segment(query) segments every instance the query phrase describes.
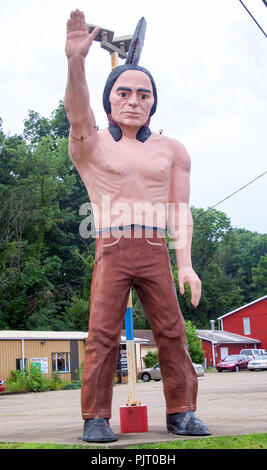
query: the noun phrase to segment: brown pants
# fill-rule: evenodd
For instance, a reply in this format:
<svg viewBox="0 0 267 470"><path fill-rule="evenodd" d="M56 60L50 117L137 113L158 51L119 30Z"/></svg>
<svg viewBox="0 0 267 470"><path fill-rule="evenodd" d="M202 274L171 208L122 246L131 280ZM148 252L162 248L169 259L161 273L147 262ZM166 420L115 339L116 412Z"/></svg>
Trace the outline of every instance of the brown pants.
<svg viewBox="0 0 267 470"><path fill-rule="evenodd" d="M159 352L159 360L166 403L166 410L168 414L196 409L197 383L197 377L189 355L185 334L185 327L183 317L178 304L165 238L158 238L156 231L151 230L148 237L146 232L140 230L139 238L134 238L132 230L131 238L126 238L126 232L120 237L120 232L107 238L102 237L96 239L95 262L92 282L89 330L85 354L84 371L81 394L82 416L84 420L96 417L110 418L113 388L122 323L125 315L130 288L134 287L139 297L152 329Z"/></svg>

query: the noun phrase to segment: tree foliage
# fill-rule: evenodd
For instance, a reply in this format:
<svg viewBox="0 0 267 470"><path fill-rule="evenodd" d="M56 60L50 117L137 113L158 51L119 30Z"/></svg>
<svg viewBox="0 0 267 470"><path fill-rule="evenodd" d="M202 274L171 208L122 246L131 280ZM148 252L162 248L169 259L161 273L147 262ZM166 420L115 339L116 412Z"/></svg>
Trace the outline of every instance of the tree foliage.
<svg viewBox="0 0 267 470"><path fill-rule="evenodd" d="M159 362L158 353L157 351L148 351L146 355L143 358L144 363L146 368L150 368L157 364Z"/></svg>
<svg viewBox="0 0 267 470"><path fill-rule="evenodd" d="M202 364L204 360L204 353L202 347L202 342L200 338L198 338L194 324L189 320L185 322L186 328L186 337L190 356L193 362L197 364Z"/></svg>
<svg viewBox="0 0 267 470"><path fill-rule="evenodd" d="M82 219L78 212L81 204L88 201L88 195L83 183L68 155L68 140L69 126L63 102L61 102L48 119L31 110L24 122L24 131L22 135L5 135L0 122L0 245L0 329L79 330L87 330L90 305L90 295L94 258L94 239L83 239L79 234L79 225ZM177 296L186 321L199 328L210 328L210 320L266 294L267 235L232 227L229 219L223 212L192 207L194 226L192 257L194 267L202 281L203 292L199 307L195 310L190 304L190 289L186 286L185 295L181 296L177 288ZM134 329L146 329L150 327L137 295L133 291ZM177 269L174 250L169 250L174 277L177 281Z"/></svg>

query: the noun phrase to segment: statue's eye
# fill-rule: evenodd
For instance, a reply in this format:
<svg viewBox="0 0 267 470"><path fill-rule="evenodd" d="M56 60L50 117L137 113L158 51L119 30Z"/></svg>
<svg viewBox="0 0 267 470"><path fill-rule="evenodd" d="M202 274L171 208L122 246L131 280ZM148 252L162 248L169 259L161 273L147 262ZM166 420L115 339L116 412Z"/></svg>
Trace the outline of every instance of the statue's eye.
<svg viewBox="0 0 267 470"><path fill-rule="evenodd" d="M121 95L122 97L126 97L127 96L126 92L122 92Z"/></svg>
<svg viewBox="0 0 267 470"><path fill-rule="evenodd" d="M141 97L144 101L145 100L147 96L145 95L147 94L142 94Z"/></svg>

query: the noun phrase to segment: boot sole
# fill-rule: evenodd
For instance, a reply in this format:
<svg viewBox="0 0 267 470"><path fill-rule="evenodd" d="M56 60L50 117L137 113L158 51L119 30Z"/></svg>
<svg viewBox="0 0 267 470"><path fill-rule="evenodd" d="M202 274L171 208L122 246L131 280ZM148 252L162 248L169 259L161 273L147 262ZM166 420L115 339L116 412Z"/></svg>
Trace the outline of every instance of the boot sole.
<svg viewBox="0 0 267 470"><path fill-rule="evenodd" d="M204 432L204 431L201 433L192 432L185 430L178 430L175 428L170 428L168 427L167 429L168 433L172 434L181 435L199 436L208 436L212 434L209 432Z"/></svg>

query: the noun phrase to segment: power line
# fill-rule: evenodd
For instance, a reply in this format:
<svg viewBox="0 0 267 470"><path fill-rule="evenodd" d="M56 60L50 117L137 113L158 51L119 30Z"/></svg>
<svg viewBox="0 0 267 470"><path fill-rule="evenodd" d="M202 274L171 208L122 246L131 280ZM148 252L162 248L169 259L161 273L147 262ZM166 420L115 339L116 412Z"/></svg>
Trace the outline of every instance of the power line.
<svg viewBox="0 0 267 470"><path fill-rule="evenodd" d="M242 1L243 0L239 0L239 1L246 10L251 17L265 36L266 38L267 36L265 32L261 27L259 24L248 9ZM265 5L266 7L267 5L267 4L265 0L263 0L263 1Z"/></svg>
<svg viewBox="0 0 267 470"><path fill-rule="evenodd" d="M226 200L230 198L234 195L242 190L263 176L267 173L267 170L261 174L246 184L235 191L231 194L227 196L223 199L217 203L207 209L208 210L212 209Z"/></svg>

